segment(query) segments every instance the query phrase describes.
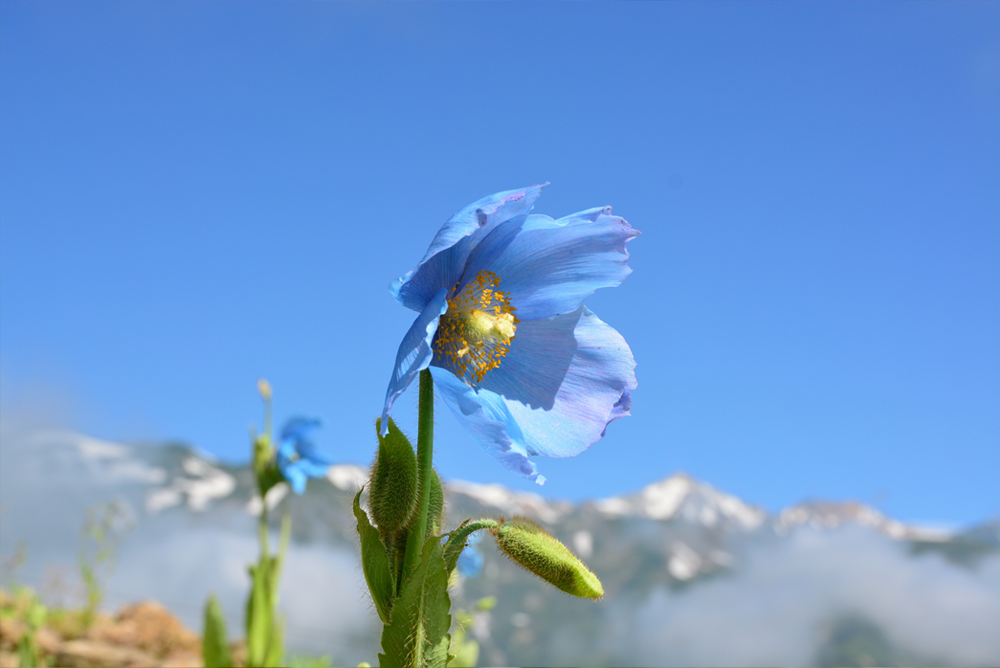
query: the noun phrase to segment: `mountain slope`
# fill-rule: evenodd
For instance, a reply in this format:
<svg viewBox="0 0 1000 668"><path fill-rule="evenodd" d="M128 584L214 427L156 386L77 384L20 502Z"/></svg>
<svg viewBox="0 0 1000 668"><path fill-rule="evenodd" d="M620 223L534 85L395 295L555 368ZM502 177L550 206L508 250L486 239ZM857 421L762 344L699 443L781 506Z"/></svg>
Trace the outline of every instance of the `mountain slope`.
<svg viewBox="0 0 1000 668"><path fill-rule="evenodd" d="M446 485L451 526L468 517L526 514L578 552L602 579L607 595L599 604L573 599L538 581L498 555L486 538L480 545L485 564L482 576L458 582L454 597L470 606L480 596L497 595L500 604L491 612L477 614L472 634L483 644L483 660L492 664L718 665L759 663L816 665L853 660L864 664L864 648L873 648L882 663L1000 664L1000 643L990 631L1000 617L1000 525L996 520L951 535L908 526L856 502L806 502L774 515L683 474L673 474L633 494L574 504L488 485L453 480ZM326 480L312 481L301 498L274 489L265 502L255 497L249 468L216 461L183 445L135 446L111 443L68 432L3 433L0 445L1 552L9 554L22 539L30 557L23 579L44 583L48 564L71 574L85 507L116 498L128 508L135 528L122 540L118 569L109 584L109 605L149 596L164 601L195 629L200 626L200 606L211 590L220 596L232 628L239 629L247 583L245 565L256 558L255 519L266 502L275 525L284 511L292 514L293 538L282 594L291 648L333 655L338 662L353 663L373 659L379 631L357 567L356 533L349 503L367 475L365 469L347 464L331 467Z"/></svg>

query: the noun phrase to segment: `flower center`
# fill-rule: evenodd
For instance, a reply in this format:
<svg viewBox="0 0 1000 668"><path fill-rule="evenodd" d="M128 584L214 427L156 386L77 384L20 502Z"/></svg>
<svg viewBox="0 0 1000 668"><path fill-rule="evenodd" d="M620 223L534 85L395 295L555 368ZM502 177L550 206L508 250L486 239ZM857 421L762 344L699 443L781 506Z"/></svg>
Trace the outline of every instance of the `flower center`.
<svg viewBox="0 0 1000 668"><path fill-rule="evenodd" d="M512 314L517 309L510 304L509 294L495 289L500 285L500 277L489 271L481 271L460 293L456 284L455 293L448 301L448 312L441 318L434 344L437 354L448 363L456 375L468 383L481 381L487 371L498 367L509 350L519 319Z"/></svg>

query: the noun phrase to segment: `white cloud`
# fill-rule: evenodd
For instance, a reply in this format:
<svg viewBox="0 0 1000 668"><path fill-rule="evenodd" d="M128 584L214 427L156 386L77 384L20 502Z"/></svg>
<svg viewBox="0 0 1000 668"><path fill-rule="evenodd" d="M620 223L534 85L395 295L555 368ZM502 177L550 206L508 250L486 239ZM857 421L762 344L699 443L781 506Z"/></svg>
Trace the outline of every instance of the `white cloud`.
<svg viewBox="0 0 1000 668"><path fill-rule="evenodd" d="M639 610L612 609L623 648L640 646L640 661L653 665L808 665L814 662L830 624L839 615L857 615L879 626L893 645L926 660L942 660L953 665L999 665L1000 656L1000 558L985 560L976 571L958 567L935 555L909 556L904 545L859 527L846 527L832 532L801 528L785 540L755 547L744 554L737 573L702 582L678 592L656 591Z"/></svg>

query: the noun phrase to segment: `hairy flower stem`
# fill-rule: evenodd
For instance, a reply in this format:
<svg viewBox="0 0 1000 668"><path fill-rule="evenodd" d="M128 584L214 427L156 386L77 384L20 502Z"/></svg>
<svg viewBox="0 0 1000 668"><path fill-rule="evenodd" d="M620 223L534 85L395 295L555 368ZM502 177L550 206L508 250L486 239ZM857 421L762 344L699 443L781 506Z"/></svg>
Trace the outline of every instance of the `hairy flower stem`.
<svg viewBox="0 0 1000 668"><path fill-rule="evenodd" d="M427 526L430 502L430 481L432 469L433 446L434 397L432 376L429 369L425 369L420 372L419 390L417 459L419 482L419 496L415 519L408 536L404 566L404 581L418 565L423 547Z"/></svg>

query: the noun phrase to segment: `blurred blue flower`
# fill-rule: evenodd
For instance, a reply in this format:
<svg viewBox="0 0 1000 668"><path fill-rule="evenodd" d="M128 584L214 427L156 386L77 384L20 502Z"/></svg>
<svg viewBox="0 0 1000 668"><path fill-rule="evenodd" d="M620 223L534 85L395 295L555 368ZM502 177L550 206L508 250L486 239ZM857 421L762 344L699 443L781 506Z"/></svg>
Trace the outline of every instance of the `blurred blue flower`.
<svg viewBox="0 0 1000 668"><path fill-rule="evenodd" d="M530 212L543 186L496 193L467 206L444 223L418 266L389 287L397 302L420 313L399 347L384 406L382 422L386 430L392 404L420 371L429 367L441 396L462 424L489 453L511 469L541 484L545 482L528 456L566 457L576 455L604 436L608 423L630 413L630 393L636 386L633 355L622 336L583 306L583 300L598 288L618 286L630 272L626 243L639 234L623 218L611 215L609 207L591 209L556 220Z"/></svg>
<svg viewBox="0 0 1000 668"><path fill-rule="evenodd" d="M307 478L324 477L333 459L321 451L309 440L308 434L321 425L319 419L296 417L288 420L283 427L276 456L277 465L282 475L296 493L301 494L305 491Z"/></svg>
<svg viewBox="0 0 1000 668"><path fill-rule="evenodd" d="M461 576L468 578L473 578L478 576L482 571L484 564L484 559L483 555L477 546L480 539L480 534L474 533L467 541L465 549L461 552L457 562L457 568Z"/></svg>

